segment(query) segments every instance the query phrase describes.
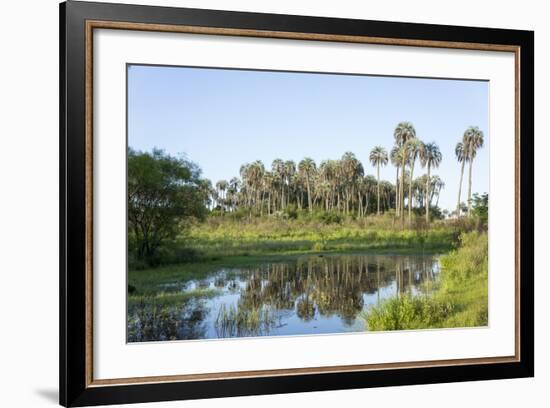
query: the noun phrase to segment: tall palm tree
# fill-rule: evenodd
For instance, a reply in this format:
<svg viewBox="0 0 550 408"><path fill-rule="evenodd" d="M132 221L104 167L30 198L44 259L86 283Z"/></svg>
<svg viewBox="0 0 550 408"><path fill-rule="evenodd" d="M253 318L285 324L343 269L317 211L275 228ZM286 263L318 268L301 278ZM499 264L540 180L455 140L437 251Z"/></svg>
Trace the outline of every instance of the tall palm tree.
<svg viewBox="0 0 550 408"><path fill-rule="evenodd" d="M362 165L352 152L345 152L340 161L341 165L341 172L343 179L343 184L345 196L345 212L348 213L350 212L350 206L354 197L354 192L356 189L355 185L358 178L363 176L364 169Z"/></svg>
<svg viewBox="0 0 550 408"><path fill-rule="evenodd" d="M291 190L293 186L293 181L295 177L296 171L296 166L293 160L288 160L284 162L284 171L286 178L285 182L287 186L287 204L291 204Z"/></svg>
<svg viewBox="0 0 550 408"><path fill-rule="evenodd" d="M472 216L471 215L471 206L472 202L471 198L472 176L472 165L478 149L482 148L484 144L484 134L478 127L470 126L464 133L463 143L465 144L468 153L469 169L469 176L468 199L468 217Z"/></svg>
<svg viewBox="0 0 550 408"><path fill-rule="evenodd" d="M260 198L261 190L265 169L263 163L259 160L255 160L250 166L249 175L255 196L255 200L254 203L257 209L261 208L260 207Z"/></svg>
<svg viewBox="0 0 550 408"><path fill-rule="evenodd" d="M283 160L279 159L275 159L272 163L272 171L278 178L280 182L281 191L280 196L281 196L280 201L280 209L282 210L284 207L284 181L286 177L285 170L285 168Z"/></svg>
<svg viewBox="0 0 550 408"><path fill-rule="evenodd" d="M319 169L319 175L322 181L329 187L329 191L325 190L327 194L326 200L327 210L332 210L334 207L334 197L336 190L336 168L337 166L335 160L326 160L321 163Z"/></svg>
<svg viewBox="0 0 550 408"><path fill-rule="evenodd" d="M439 200L441 191L445 186L445 184L443 181L440 177L436 175L431 179L433 180L434 192L437 196L437 198L435 206L437 207L438 205Z"/></svg>
<svg viewBox="0 0 550 408"><path fill-rule="evenodd" d="M384 148L380 146L376 146L371 150L369 158L371 164L377 168L377 215L380 215L380 166L385 166L388 162L388 156L387 152Z"/></svg>
<svg viewBox="0 0 550 408"><path fill-rule="evenodd" d="M416 137L416 132L414 127L412 123L408 122L400 122L397 126L394 131L394 137L395 141L398 146L403 147L408 140ZM404 221L404 184L403 186L404 180L405 163L407 158L404 151L402 155L401 172L400 189L401 197L400 195L401 220Z"/></svg>
<svg viewBox="0 0 550 408"><path fill-rule="evenodd" d="M432 167L437 168L441 162L442 158L442 155L439 148L435 142L431 142L424 145L424 146L421 152L421 162L423 167L427 167L426 194L425 201L426 199L426 221L429 222L430 195L430 186L431 182L430 171Z"/></svg>
<svg viewBox="0 0 550 408"><path fill-rule="evenodd" d="M267 193L267 214L270 215L271 213L271 207L272 197L275 185L275 176L273 172L267 171L266 170L263 176L263 188Z"/></svg>
<svg viewBox="0 0 550 408"><path fill-rule="evenodd" d="M399 182L399 173L402 161L403 151L399 146L395 145L392 149L390 153L390 158L391 162L396 168L396 172L395 195L395 202L396 216L399 216L400 206Z"/></svg>
<svg viewBox="0 0 550 408"><path fill-rule="evenodd" d="M299 162L298 169L300 174L305 178L308 197L308 206L309 212L312 212L313 208L312 202L311 181L315 173L316 169L316 165L313 159L309 158L305 158Z"/></svg>
<svg viewBox="0 0 550 408"><path fill-rule="evenodd" d="M230 200L231 211L235 210L235 208L237 204L238 196L237 196L239 189L240 185L240 181L237 177L233 177L229 182L228 191L228 195L231 197Z"/></svg>
<svg viewBox="0 0 550 408"><path fill-rule="evenodd" d="M461 172L459 184L458 197L456 212L457 219L460 215L461 192L463 181L464 165L467 160L468 156L467 146L462 142L458 142L455 148L455 155L458 162L461 163Z"/></svg>
<svg viewBox="0 0 550 408"><path fill-rule="evenodd" d="M228 187L228 182L225 180L220 180L215 184L217 191L219 200L219 204L221 208L222 212L224 212L226 203L226 197L225 193Z"/></svg>
<svg viewBox="0 0 550 408"><path fill-rule="evenodd" d="M404 148L407 156L409 160L410 172L409 184L408 207L408 217L409 225L411 222L412 197L413 198L412 192L412 188L414 173L414 169L416 160L421 153L424 148L424 144L418 139L415 137L410 139L405 143Z"/></svg>

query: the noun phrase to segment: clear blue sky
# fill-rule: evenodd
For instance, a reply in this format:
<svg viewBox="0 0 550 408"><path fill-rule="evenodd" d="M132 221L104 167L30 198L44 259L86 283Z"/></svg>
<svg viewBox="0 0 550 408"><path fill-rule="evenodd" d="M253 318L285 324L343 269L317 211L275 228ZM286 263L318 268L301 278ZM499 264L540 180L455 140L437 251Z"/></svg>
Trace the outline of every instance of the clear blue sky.
<svg viewBox="0 0 550 408"><path fill-rule="evenodd" d="M456 206L460 167L454 156L454 148L468 125L478 126L485 133L485 147L479 151L474 163L473 192L489 192L488 82L451 80L256 71L131 65L128 69L128 144L134 149L148 151L158 147L173 155L183 154L201 167L204 176L213 182L238 176L241 164L260 159L269 169L274 158L298 161L305 157L312 157L318 165L322 160L340 158L346 150L353 152L362 163L367 174L376 174L368 159L369 152L375 145L381 145L389 151L394 143L393 130L400 121L410 121L415 125L417 137L426 142L436 141L444 157L440 167L434 170L447 184L440 197L440 206L451 210ZM380 172L382 178L395 182L395 168L389 165ZM463 199L467 190L467 172L464 173ZM415 177L424 173L418 164L415 169Z"/></svg>

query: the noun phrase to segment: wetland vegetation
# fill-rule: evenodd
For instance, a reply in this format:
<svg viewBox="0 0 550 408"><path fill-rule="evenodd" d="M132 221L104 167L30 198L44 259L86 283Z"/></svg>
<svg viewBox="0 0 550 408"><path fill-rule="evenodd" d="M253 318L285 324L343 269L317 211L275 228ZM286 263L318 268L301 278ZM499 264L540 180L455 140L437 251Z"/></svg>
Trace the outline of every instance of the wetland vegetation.
<svg viewBox="0 0 550 408"><path fill-rule="evenodd" d="M318 164L308 157L296 162L274 159L269 168L259 160L243 164L238 177L213 183L202 177L201 167L186 158L172 156L157 148L151 152L128 150L128 340L132 342L212 338L354 332L363 331L484 326L488 321L488 253L487 246L488 194L472 194L472 166L478 150L483 147L483 133L476 127L468 127L455 149L455 165L460 168L460 184L456 209L449 211L439 208L439 197L446 184L434 171L444 161L438 145L420 141L411 122L400 122L394 130L394 145L388 152L381 146L373 147L367 158L376 175L368 174L363 163L350 151L338 159L327 159ZM395 167L395 181L380 180L380 168L389 165ZM461 202L462 179L466 165L468 170L467 199Z"/></svg>

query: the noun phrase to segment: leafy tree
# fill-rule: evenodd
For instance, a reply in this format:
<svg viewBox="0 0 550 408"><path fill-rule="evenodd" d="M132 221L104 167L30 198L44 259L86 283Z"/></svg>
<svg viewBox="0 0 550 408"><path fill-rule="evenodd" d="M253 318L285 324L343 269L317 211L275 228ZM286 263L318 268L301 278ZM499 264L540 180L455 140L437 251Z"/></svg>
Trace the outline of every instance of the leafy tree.
<svg viewBox="0 0 550 408"><path fill-rule="evenodd" d="M206 208L205 203L208 197L204 181L200 177L200 169L193 163L182 158L173 157L158 149L154 149L151 153L135 151L129 148L128 153L128 218L130 232L134 240L136 255L138 259L150 264L156 263L159 249L167 241L175 238L189 220L194 217L201 218L206 214Z"/></svg>

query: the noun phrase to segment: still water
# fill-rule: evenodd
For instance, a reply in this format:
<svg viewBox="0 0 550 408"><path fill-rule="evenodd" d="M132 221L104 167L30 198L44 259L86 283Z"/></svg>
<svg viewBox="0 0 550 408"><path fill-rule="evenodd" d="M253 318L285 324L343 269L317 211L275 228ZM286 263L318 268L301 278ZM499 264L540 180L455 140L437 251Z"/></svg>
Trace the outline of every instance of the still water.
<svg viewBox="0 0 550 408"><path fill-rule="evenodd" d="M159 289L188 293L189 297L176 304L163 304L155 301L138 303L128 309L128 341L133 342L261 336L294 335L366 331L364 316L368 309L387 298L395 296L429 294L439 272L438 257L433 255L390 255L340 254L320 256L303 256L280 262L265 262L243 267L220 268L207 274L201 279L163 283Z"/></svg>

